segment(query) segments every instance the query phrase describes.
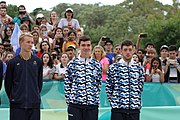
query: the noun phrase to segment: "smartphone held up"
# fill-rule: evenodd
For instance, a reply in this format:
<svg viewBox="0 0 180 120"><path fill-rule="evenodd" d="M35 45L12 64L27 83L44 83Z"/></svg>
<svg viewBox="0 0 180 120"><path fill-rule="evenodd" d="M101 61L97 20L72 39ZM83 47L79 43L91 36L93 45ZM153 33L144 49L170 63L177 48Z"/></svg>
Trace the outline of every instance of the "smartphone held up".
<svg viewBox="0 0 180 120"><path fill-rule="evenodd" d="M146 33L140 33L140 38L147 38L148 34Z"/></svg>

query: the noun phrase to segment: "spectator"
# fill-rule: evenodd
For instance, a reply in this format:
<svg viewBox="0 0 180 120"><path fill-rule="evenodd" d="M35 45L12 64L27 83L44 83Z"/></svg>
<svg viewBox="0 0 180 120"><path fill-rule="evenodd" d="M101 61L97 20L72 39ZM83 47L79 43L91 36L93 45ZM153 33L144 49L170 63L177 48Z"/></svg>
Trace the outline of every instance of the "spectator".
<svg viewBox="0 0 180 120"><path fill-rule="evenodd" d="M19 12L18 16L13 19L13 21L18 23L19 27L20 26L22 18L24 17L28 17L30 20L32 25L33 23L34 25L34 20L30 17L26 10L25 6L24 5L20 5L18 8L18 12Z"/></svg>
<svg viewBox="0 0 180 120"><path fill-rule="evenodd" d="M48 41L42 41L40 44L40 50L41 51L37 52L37 55L40 59L42 56L42 55L44 52L49 53L50 51L50 45Z"/></svg>
<svg viewBox="0 0 180 120"><path fill-rule="evenodd" d="M180 61L176 58L176 54L177 50L175 49L177 49L175 45L170 45L169 48L169 58L166 65L166 69L167 71L165 75L165 82L176 83L180 83Z"/></svg>
<svg viewBox="0 0 180 120"><path fill-rule="evenodd" d="M90 37L86 36L82 36L79 40L79 43L80 55L71 61L69 62L65 75L64 85L66 102L68 105L68 119L71 120L97 120L98 118L98 106L100 102L99 96L100 94L101 79L102 79L101 75L102 73L101 64L93 58L91 58L91 49L92 49Z"/></svg>
<svg viewBox="0 0 180 120"><path fill-rule="evenodd" d="M119 62L122 57L122 55L120 54L116 55L115 58L114 63L115 63Z"/></svg>
<svg viewBox="0 0 180 120"><path fill-rule="evenodd" d="M114 52L115 56L121 54L121 48L120 44L116 44L114 47Z"/></svg>
<svg viewBox="0 0 180 120"><path fill-rule="evenodd" d="M111 65L114 61L115 54L112 52L113 45L113 41L109 39L107 39L104 44L105 52L106 52L106 56L109 60L109 64Z"/></svg>
<svg viewBox="0 0 180 120"><path fill-rule="evenodd" d="M42 18L45 16L41 13L39 13L38 15L37 13L36 20L36 25L40 26L41 24Z"/></svg>
<svg viewBox="0 0 180 120"><path fill-rule="evenodd" d="M41 59L43 64L43 79L52 79L56 69L55 70L55 66L53 66L53 63L50 53L47 53L45 51L42 55Z"/></svg>
<svg viewBox="0 0 180 120"><path fill-rule="evenodd" d="M10 59L14 58L15 55L14 52L6 52L5 57L5 61L6 65L7 65Z"/></svg>
<svg viewBox="0 0 180 120"><path fill-rule="evenodd" d="M26 16L21 19L21 24L26 24L28 27L28 31L31 31L31 23L29 17Z"/></svg>
<svg viewBox="0 0 180 120"><path fill-rule="evenodd" d="M51 52L51 56L53 61L54 66L57 66L55 65L59 64L59 60L60 56L57 51L53 50L51 50L50 54Z"/></svg>
<svg viewBox="0 0 180 120"><path fill-rule="evenodd" d="M12 21L10 21L7 25L7 27L11 28L13 31L15 27L15 23Z"/></svg>
<svg viewBox="0 0 180 120"><path fill-rule="evenodd" d="M39 43L43 42L41 41L45 41L49 42L50 46L50 50L52 48L53 42L52 37L51 39L48 35L48 33L46 25L43 25L43 23L40 27L40 29L39 36L40 34L39 39Z"/></svg>
<svg viewBox="0 0 180 120"><path fill-rule="evenodd" d="M6 27L4 31L4 35L3 42L6 40L11 40L11 38L13 31L10 27Z"/></svg>
<svg viewBox="0 0 180 120"><path fill-rule="evenodd" d="M117 63L112 64L109 68L107 74L106 91L108 99L111 105L111 120L139 120L140 118L141 100L141 95L143 90L144 76L144 72L142 68L143 67L140 67L138 63L137 63L132 60L132 56L134 52L133 44L132 42L128 40L124 40L121 45L121 50L123 58Z"/></svg>
<svg viewBox="0 0 180 120"><path fill-rule="evenodd" d="M76 39L76 32L74 31L70 31L68 34L68 40L64 41L62 49L63 52L67 51L65 50L68 49L69 46L72 46L77 49L79 47L77 42Z"/></svg>
<svg viewBox="0 0 180 120"><path fill-rule="evenodd" d="M65 75L65 72L67 68L67 65L69 61L69 55L66 53L62 53L60 57L60 62L57 66L56 64L56 72L54 76L54 79L64 79Z"/></svg>
<svg viewBox="0 0 180 120"><path fill-rule="evenodd" d="M58 27L55 29L54 35L53 39L54 37L53 42L53 47L51 47L59 53L63 52L62 51L62 48L64 40L62 32L62 29Z"/></svg>
<svg viewBox="0 0 180 120"><path fill-rule="evenodd" d="M151 49L154 48L154 44L150 42L148 42L145 47L145 51L147 52Z"/></svg>
<svg viewBox="0 0 180 120"><path fill-rule="evenodd" d="M108 58L104 57L106 56L106 54L103 48L104 47L102 47L98 45L99 46L95 46L92 53L92 57L94 58L101 63L102 67L102 80L105 81L106 81L106 77L107 71L109 67L109 63Z"/></svg>
<svg viewBox="0 0 180 120"><path fill-rule="evenodd" d="M41 25L45 25L47 29L48 33L49 34L47 35L52 34L53 29L54 29L52 25L49 24L48 20L44 17L42 17L41 24Z"/></svg>
<svg viewBox="0 0 180 120"><path fill-rule="evenodd" d="M134 53L132 57L132 58L135 62L139 63L140 66L144 65L138 60L140 59L138 55L136 54L138 53Z"/></svg>
<svg viewBox="0 0 180 120"><path fill-rule="evenodd" d="M149 76L145 76L148 77L145 79L149 82L159 82L163 83L164 81L164 72L161 65L161 60L157 57L156 57L152 59L151 62L150 75Z"/></svg>
<svg viewBox="0 0 180 120"><path fill-rule="evenodd" d="M31 33L33 36L34 45L33 45L32 49L36 51L36 53L40 51L40 47L39 38L39 33L36 31L32 31Z"/></svg>
<svg viewBox="0 0 180 120"><path fill-rule="evenodd" d="M83 31L82 33L81 29L77 29L76 32L77 38L77 42L79 42L79 38L83 35Z"/></svg>
<svg viewBox="0 0 180 120"><path fill-rule="evenodd" d="M38 31L36 32L40 33L40 27L37 25L36 25L32 27L32 31Z"/></svg>
<svg viewBox="0 0 180 120"><path fill-rule="evenodd" d="M55 11L52 11L50 14L50 25L54 26L52 27L54 28L58 27L59 21L57 14Z"/></svg>
<svg viewBox="0 0 180 120"><path fill-rule="evenodd" d="M13 50L13 49L10 43L10 40L5 40L3 44L4 46L4 51L5 49L4 53L8 52L12 52Z"/></svg>
<svg viewBox="0 0 180 120"><path fill-rule="evenodd" d="M160 57L162 68L165 74L167 72L166 69L167 71L166 66L166 64L168 60L168 49L169 49L167 45L163 45L162 47L161 45L160 52Z"/></svg>
<svg viewBox="0 0 180 120"><path fill-rule="evenodd" d="M69 58L69 62L70 61L76 56L75 48L70 48L69 46L68 50L67 48L65 52L68 54Z"/></svg>
<svg viewBox="0 0 180 120"><path fill-rule="evenodd" d="M77 19L74 19L73 9L69 8L67 8L64 15L65 18L62 18L59 23L58 26L58 27L63 28L64 26L68 26L69 29L73 30L80 29L79 23Z"/></svg>
<svg viewBox="0 0 180 120"><path fill-rule="evenodd" d="M0 7L7 7L6 2L7 1L0 1Z"/></svg>
<svg viewBox="0 0 180 120"><path fill-rule="evenodd" d="M0 20L2 23L1 19L2 20L6 21L4 22L5 24L3 25L7 26L7 22L8 23L13 20L12 19L8 14L7 16L7 8L5 7L0 7Z"/></svg>
<svg viewBox="0 0 180 120"><path fill-rule="evenodd" d="M24 33L28 32L29 30L29 28L27 24L21 24L20 27L21 32Z"/></svg>
<svg viewBox="0 0 180 120"><path fill-rule="evenodd" d="M64 40L68 40L68 34L70 30L69 29L67 26L65 26L61 29L63 29L63 32Z"/></svg>
<svg viewBox="0 0 180 120"><path fill-rule="evenodd" d="M139 58L139 62L140 62L142 66L146 58L145 54L146 56L146 51L145 50L140 48L140 49L137 50L137 54Z"/></svg>
<svg viewBox="0 0 180 120"><path fill-rule="evenodd" d="M155 49L153 48L152 48L148 50L147 53L146 59L143 64L145 67L145 78L148 78L146 77L150 75L151 61L154 57L156 57L157 54ZM146 79L145 80L146 82Z"/></svg>
<svg viewBox="0 0 180 120"><path fill-rule="evenodd" d="M1 42L0 45L0 53L4 53L4 51L5 49L3 44Z"/></svg>

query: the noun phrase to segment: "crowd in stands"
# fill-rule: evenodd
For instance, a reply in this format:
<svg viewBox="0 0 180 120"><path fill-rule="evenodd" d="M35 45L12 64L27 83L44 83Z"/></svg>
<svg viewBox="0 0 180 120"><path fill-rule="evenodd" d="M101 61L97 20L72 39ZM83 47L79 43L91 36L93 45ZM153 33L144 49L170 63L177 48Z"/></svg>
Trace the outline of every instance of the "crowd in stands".
<svg viewBox="0 0 180 120"><path fill-rule="evenodd" d="M43 79L63 79L67 64L71 60L75 57L79 55L80 51L78 49L79 46L78 43L79 38L83 35L83 31L80 27L78 20L74 18L73 9L69 8L65 9L64 17L59 19L56 12L54 11L51 12L49 21L42 13L37 13L35 21L28 13L24 5L20 5L18 8L18 15L14 18L13 18L7 14L7 9L5 1L1 1L0 4L0 58L3 62L3 71L5 75L7 65L9 60L20 53L20 47L14 50L11 43L12 35L17 23L22 33L30 32L33 36L34 44L32 51L32 53L42 59L43 65ZM137 45L135 45L134 50L133 60L139 63L139 64L145 71L145 82L165 82L180 83L180 47L175 45L162 45L160 49L160 53L156 53L159 48L155 48L153 43L147 43L145 48L140 48L140 43L143 38L140 33L137 41ZM95 59L101 63L102 67L102 80L106 82L106 74L109 67L112 64L119 61L122 57L121 52L121 44L113 45L113 40L109 37L101 35L99 42L92 50L92 55Z"/></svg>

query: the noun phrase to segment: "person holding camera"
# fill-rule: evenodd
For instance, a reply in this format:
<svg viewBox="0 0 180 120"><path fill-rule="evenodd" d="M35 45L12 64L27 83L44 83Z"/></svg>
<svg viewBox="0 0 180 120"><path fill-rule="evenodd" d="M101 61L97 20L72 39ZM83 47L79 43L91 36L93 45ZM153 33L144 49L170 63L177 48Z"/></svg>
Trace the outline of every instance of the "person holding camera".
<svg viewBox="0 0 180 120"><path fill-rule="evenodd" d="M150 73L147 77L146 75L146 81L149 82L159 82L163 83L164 81L164 72L161 65L161 61L158 57L154 57L151 61L151 64Z"/></svg>
<svg viewBox="0 0 180 120"><path fill-rule="evenodd" d="M39 38L39 43L43 42L41 41L45 41L49 42L50 46L50 49L52 49L53 43L53 41L51 37L49 37L48 30L46 25L42 24L40 27Z"/></svg>
<svg viewBox="0 0 180 120"><path fill-rule="evenodd" d="M53 44L52 48L58 52L58 54L62 52L62 48L64 40L64 38L62 32L63 31L60 27L56 27L58 28L55 28L53 38Z"/></svg>
<svg viewBox="0 0 180 120"><path fill-rule="evenodd" d="M54 79L60 80L58 79L64 79L65 75L65 70L66 72L68 61L69 63L69 57L68 53L62 53L60 56L60 64L59 62L56 66L56 71L54 75Z"/></svg>
<svg viewBox="0 0 180 120"><path fill-rule="evenodd" d="M52 79L56 69L55 70L55 65L54 67L53 63L50 53L48 53L44 52L42 55L41 59L43 64L43 79Z"/></svg>
<svg viewBox="0 0 180 120"><path fill-rule="evenodd" d="M176 56L177 52L176 54L177 50L177 47L174 45L170 45L169 48L169 59L167 60L166 67L167 71L165 75L165 82L176 83L180 83L180 62L179 58L178 60Z"/></svg>
<svg viewBox="0 0 180 120"><path fill-rule="evenodd" d="M29 15L26 10L25 6L24 5L20 5L18 8L18 12L19 12L18 16L13 19L13 20L16 24L16 21L20 27L21 23L22 18L27 17L28 17L31 23L34 24L35 22L34 21Z"/></svg>

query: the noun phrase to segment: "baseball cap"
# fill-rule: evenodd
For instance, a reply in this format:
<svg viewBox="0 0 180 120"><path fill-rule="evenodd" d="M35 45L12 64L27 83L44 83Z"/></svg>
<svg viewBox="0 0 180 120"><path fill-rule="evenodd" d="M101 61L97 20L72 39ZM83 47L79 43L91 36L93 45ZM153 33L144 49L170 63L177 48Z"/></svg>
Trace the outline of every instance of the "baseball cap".
<svg viewBox="0 0 180 120"><path fill-rule="evenodd" d="M68 8L67 7L66 12L69 11L73 12L73 9L72 8Z"/></svg>
<svg viewBox="0 0 180 120"><path fill-rule="evenodd" d="M68 48L76 49L76 46L74 45L69 45Z"/></svg>
<svg viewBox="0 0 180 120"><path fill-rule="evenodd" d="M41 18L45 16L41 13L39 13L38 15L37 13L36 19L39 18Z"/></svg>
<svg viewBox="0 0 180 120"><path fill-rule="evenodd" d="M166 45L162 45L160 49L161 52L162 50L163 49L169 50L168 49L170 48Z"/></svg>

